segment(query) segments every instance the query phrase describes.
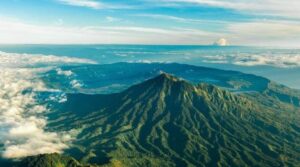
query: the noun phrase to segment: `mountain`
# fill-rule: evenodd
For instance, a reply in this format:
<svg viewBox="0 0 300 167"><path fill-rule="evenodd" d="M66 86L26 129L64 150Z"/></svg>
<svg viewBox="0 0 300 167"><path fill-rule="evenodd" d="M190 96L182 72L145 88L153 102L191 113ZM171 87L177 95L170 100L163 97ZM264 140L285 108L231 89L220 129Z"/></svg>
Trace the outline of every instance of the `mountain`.
<svg viewBox="0 0 300 167"><path fill-rule="evenodd" d="M233 93L210 84L193 84L188 81L163 73L156 77L130 87L119 93L94 95L77 93L67 94L67 102L55 106L52 113L48 115L49 121L48 130L64 130L77 129L79 133L73 147L65 152L77 159L82 163L97 164L117 163L123 166L246 166L300 166L300 139L299 110L289 103L284 102L268 104L273 100L289 99L278 94L272 94L273 97L269 96L270 92L246 93ZM269 97L266 101L265 97Z"/></svg>
<svg viewBox="0 0 300 167"><path fill-rule="evenodd" d="M266 103L283 103L289 105L289 104L300 107L300 91L286 87L286 86L275 83L266 78L250 74L246 74L241 72L224 70L190 65L173 63L116 63L112 64L92 65L61 67L60 72L53 70L42 76L43 79L48 86L52 88L62 89L67 92L78 92L91 94L106 94L122 92L127 89L132 85L156 76L163 72L169 73L178 77L183 78L196 86L199 83L206 83L218 86L231 92L240 93L245 93L250 92L250 95L255 97L260 96L262 101ZM82 86L81 88L71 86L74 81L80 82ZM64 71L73 75L61 75ZM286 106L289 108L292 106Z"/></svg>

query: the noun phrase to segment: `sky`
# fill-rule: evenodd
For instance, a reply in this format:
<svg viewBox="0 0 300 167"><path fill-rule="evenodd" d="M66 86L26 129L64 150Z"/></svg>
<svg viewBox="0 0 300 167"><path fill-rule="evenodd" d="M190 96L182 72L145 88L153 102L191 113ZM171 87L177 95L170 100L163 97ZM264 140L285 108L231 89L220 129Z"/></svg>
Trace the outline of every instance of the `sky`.
<svg viewBox="0 0 300 167"><path fill-rule="evenodd" d="M237 45L262 46L300 47L300 0L294 0L185 0L69 0L6 0L0 2L0 43L3 44L150 44L207 45L222 42L222 44Z"/></svg>

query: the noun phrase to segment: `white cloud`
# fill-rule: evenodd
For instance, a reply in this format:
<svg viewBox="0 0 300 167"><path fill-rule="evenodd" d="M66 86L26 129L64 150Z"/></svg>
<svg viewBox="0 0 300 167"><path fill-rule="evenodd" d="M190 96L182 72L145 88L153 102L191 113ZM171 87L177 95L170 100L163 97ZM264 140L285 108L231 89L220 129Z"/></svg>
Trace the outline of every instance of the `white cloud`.
<svg viewBox="0 0 300 167"><path fill-rule="evenodd" d="M263 55L257 55L253 54L255 55L246 55L238 56L234 59L233 64L245 66L268 65L271 66L281 67L283 68L296 67L300 67L300 55L273 55L269 54Z"/></svg>
<svg viewBox="0 0 300 167"><path fill-rule="evenodd" d="M78 27L56 26L41 26L19 22L20 21L15 20L0 18L0 43L23 43L27 44L34 43L59 44L84 44L97 43L102 44L154 44L211 44L215 39L224 38L228 39L232 45L243 45L276 46L294 46L299 47L300 43L299 31L300 29L300 24L295 21L275 21L261 20L250 22L245 22L226 24L224 25L224 29L218 32L207 31L199 29L177 28L174 27L164 28L130 26L94 26Z"/></svg>
<svg viewBox="0 0 300 167"><path fill-rule="evenodd" d="M67 97L65 93L60 93L56 94L51 94L48 98L47 100L50 101L61 103L63 103L67 101Z"/></svg>
<svg viewBox="0 0 300 167"><path fill-rule="evenodd" d="M80 88L84 85L78 80L75 79L70 81L70 85L74 88Z"/></svg>
<svg viewBox="0 0 300 167"><path fill-rule="evenodd" d="M63 57L36 55L12 54L1 52L0 55L0 112L0 143L4 146L0 151L1 155L5 158L16 158L33 155L45 153L61 152L68 147L71 141L76 133L70 132L51 132L44 130L47 124L47 120L43 115L43 113L48 112L47 108L39 103L36 99L37 92L54 91L47 89L43 82L38 78L39 74L49 70L49 68L25 68L29 65L38 64L48 64L49 62L54 64L67 63L89 63L88 61ZM56 96L48 98L62 102L66 101L64 94L57 94L57 92L53 92ZM62 74L68 75L71 73L67 71L61 72Z"/></svg>
<svg viewBox="0 0 300 167"><path fill-rule="evenodd" d="M97 1L93 0L57 0L60 2L64 4L69 5L76 6L87 7L95 9L100 9L104 7L105 6L101 3Z"/></svg>
<svg viewBox="0 0 300 167"><path fill-rule="evenodd" d="M78 58L73 58L65 56L44 55L38 54L27 54L11 53L1 52L0 50L0 67L23 67L36 65L45 64L50 65L69 64L97 64L97 62L88 59ZM69 73L70 72L65 72L65 74ZM61 72L63 71L58 71Z"/></svg>
<svg viewBox="0 0 300 167"><path fill-rule="evenodd" d="M285 0L287 1L281 0L234 0L158 0L159 2L170 3L170 2L175 3L179 3L194 4L210 6L215 7L225 8L232 9L243 12L247 12L256 15L267 15L280 16L294 18L300 18L299 12L300 10L300 1L296 0Z"/></svg>
<svg viewBox="0 0 300 167"><path fill-rule="evenodd" d="M60 68L57 68L56 71L58 75L63 75L69 77L73 75L73 72L69 70L64 71Z"/></svg>
<svg viewBox="0 0 300 167"><path fill-rule="evenodd" d="M135 6L130 6L123 4L109 4L101 2L98 0L57 0L58 2L63 4L72 6L85 7L93 9L133 9L138 8Z"/></svg>
<svg viewBox="0 0 300 167"><path fill-rule="evenodd" d="M39 113L46 112L46 108L40 105L35 101L34 92L45 89L43 83L34 80L33 70L15 68L11 69L5 68L1 68L0 73L0 104L1 102L0 111L0 143L4 143L4 150L2 150L2 156L6 158L15 158L42 153L56 152L60 152L67 147L67 141L63 141L62 138L63 134L52 132L47 132L43 129L46 125L46 119L39 115ZM26 89L27 93L23 93Z"/></svg>
<svg viewBox="0 0 300 167"><path fill-rule="evenodd" d="M219 40L214 43L214 45L220 46L224 46L228 45L228 43L226 39L224 38L220 38Z"/></svg>
<svg viewBox="0 0 300 167"><path fill-rule="evenodd" d="M296 22L286 21L261 21L259 22L257 21L255 22L240 23L230 24L227 28L228 34L230 34L230 41L233 43L242 44L247 45L248 44L260 46L275 46L288 47L286 46L295 47L299 47L300 43L300 23Z"/></svg>
<svg viewBox="0 0 300 167"><path fill-rule="evenodd" d="M218 20L212 20L196 19L186 18L180 17L169 15L153 14L138 14L133 16L144 17L145 17L157 19L172 20L177 22L186 23L205 23L222 24L227 23L229 22Z"/></svg>
<svg viewBox="0 0 300 167"><path fill-rule="evenodd" d="M202 56L202 61L206 63L230 64L233 64L243 66L257 66L261 65L266 66L264 65L285 68L291 68L300 67L300 54L290 53L277 53L263 52L259 54L242 53L238 53L214 55L211 56L209 55Z"/></svg>
<svg viewBox="0 0 300 167"><path fill-rule="evenodd" d="M58 44L79 44L102 43L108 44L112 43L125 44L202 44L208 44L212 41L220 36L218 33L205 31L198 29L183 29L168 27L170 28L162 28L130 26L95 26L77 27L55 26L42 26L23 23L16 20L0 19L0 43L22 43L29 44L35 43Z"/></svg>
<svg viewBox="0 0 300 167"><path fill-rule="evenodd" d="M76 74L75 76L73 72L69 70L65 70L65 71L60 68L57 68L56 71L57 75L62 75L68 77L68 80L70 80L70 85L69 83L70 87L71 87L75 89L78 89L83 87L85 85L82 82L77 79L76 78ZM56 100L62 102L66 100ZM63 98L59 96L58 96L58 98Z"/></svg>

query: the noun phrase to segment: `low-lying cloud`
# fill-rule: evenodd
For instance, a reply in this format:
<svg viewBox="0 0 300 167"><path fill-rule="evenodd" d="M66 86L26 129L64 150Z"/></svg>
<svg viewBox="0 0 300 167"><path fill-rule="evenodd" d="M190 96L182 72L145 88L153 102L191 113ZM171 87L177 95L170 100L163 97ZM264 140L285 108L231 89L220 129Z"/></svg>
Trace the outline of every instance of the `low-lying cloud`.
<svg viewBox="0 0 300 167"><path fill-rule="evenodd" d="M97 62L88 59L78 58L63 56L46 55L36 54L27 54L11 53L1 52L0 50L0 67L25 67L37 65L51 65L70 64L97 64Z"/></svg>
<svg viewBox="0 0 300 167"><path fill-rule="evenodd" d="M46 125L46 119L39 114L48 111L45 107L37 103L34 96L35 96L34 92L45 90L43 83L32 79L34 75L33 71L28 69L1 69L0 74L0 129L1 127L0 136L0 142L4 144L4 149L1 155L6 158L15 158L42 153L59 152L68 147L63 135L53 132L46 132L44 129Z"/></svg>
<svg viewBox="0 0 300 167"><path fill-rule="evenodd" d="M80 81L81 80L76 79L76 75L70 70L62 70L61 68L57 68L56 71L57 75L61 75L67 77L68 80L70 80L70 84L69 82L70 87L75 88L73 89L78 89L83 87L84 84Z"/></svg>
<svg viewBox="0 0 300 167"><path fill-rule="evenodd" d="M261 54L241 53L236 53L238 54L220 55L214 55L202 56L203 60L203 62L209 63L228 64L233 64L243 66L259 66L263 65L266 66L270 66L284 68L291 68L300 67L300 55L296 54L276 54L276 55L269 53Z"/></svg>
<svg viewBox="0 0 300 167"><path fill-rule="evenodd" d="M64 57L39 55L13 54L0 52L0 132L0 144L4 146L0 148L1 156L5 158L16 158L33 155L46 153L61 152L68 147L74 136L75 131L67 132L50 132L45 130L47 123L47 118L43 116L43 113L48 112L48 109L44 106L38 103L36 97L38 92L48 92L55 91L47 89L44 83L39 79L38 75L50 69L48 68L31 68L26 66L30 66L44 64L51 64L49 65L68 63L96 63L90 60ZM48 97L58 101L59 102L64 102L65 100L64 96L57 96L58 98ZM68 75L71 73L66 71L64 72L60 71L63 75ZM55 90L56 93L59 90Z"/></svg>

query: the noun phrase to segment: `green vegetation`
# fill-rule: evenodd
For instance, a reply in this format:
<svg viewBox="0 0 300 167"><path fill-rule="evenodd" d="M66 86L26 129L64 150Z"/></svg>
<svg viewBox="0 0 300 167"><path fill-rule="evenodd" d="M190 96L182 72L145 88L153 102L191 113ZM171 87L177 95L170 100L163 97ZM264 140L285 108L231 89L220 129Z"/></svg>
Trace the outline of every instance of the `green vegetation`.
<svg viewBox="0 0 300 167"><path fill-rule="evenodd" d="M21 160L22 161L18 163L17 167L84 167L72 157L60 155L56 153L52 153L54 154L46 154L28 157L25 158Z"/></svg>
<svg viewBox="0 0 300 167"><path fill-rule="evenodd" d="M43 154L34 156L26 157L22 159L18 162L15 162L9 166L20 167L118 167L123 165L120 162L114 161L113 161L104 165L99 166L99 165L82 164L73 158L69 156L63 155L57 153L53 153L51 154Z"/></svg>
<svg viewBox="0 0 300 167"><path fill-rule="evenodd" d="M67 102L57 111L49 114L49 130L62 130L79 129L80 133L72 148L66 152L74 157L84 164L90 164L124 166L248 166L300 166L300 127L299 108L292 102L286 100L277 95L271 96L269 90L276 90L269 85L265 87L262 92L234 94L212 85L206 84L193 85L185 81L167 74L162 74L157 77L131 87L120 93L104 95L69 94ZM280 89L282 93L286 92Z"/></svg>

